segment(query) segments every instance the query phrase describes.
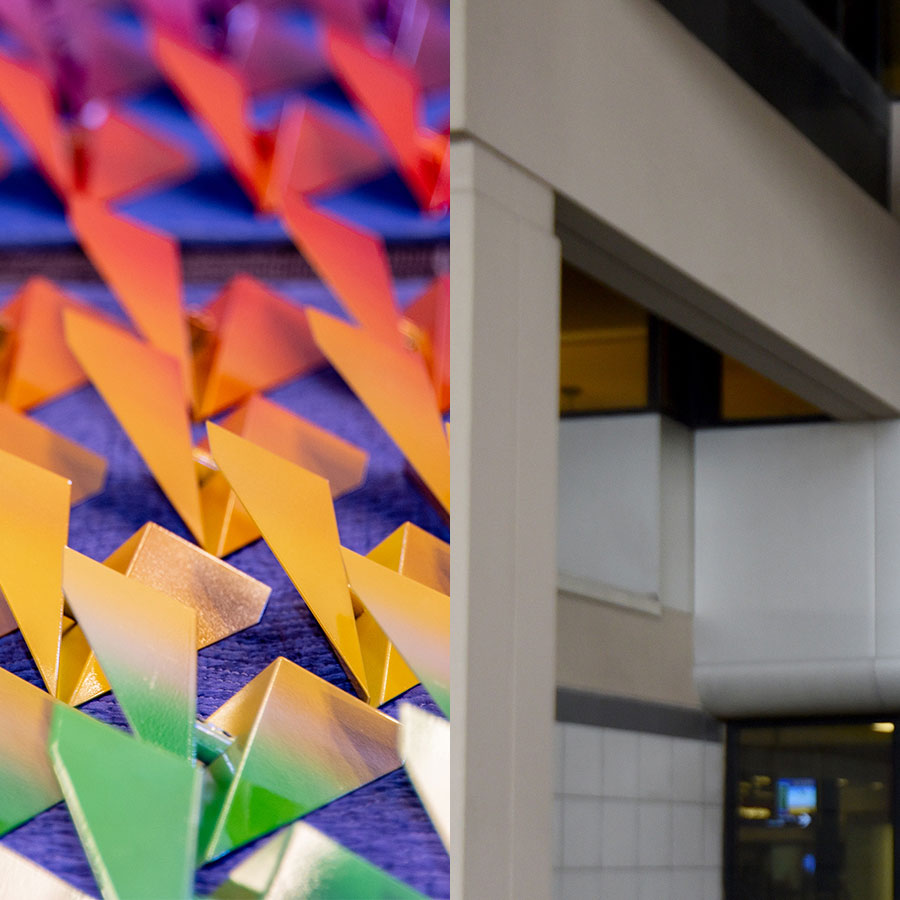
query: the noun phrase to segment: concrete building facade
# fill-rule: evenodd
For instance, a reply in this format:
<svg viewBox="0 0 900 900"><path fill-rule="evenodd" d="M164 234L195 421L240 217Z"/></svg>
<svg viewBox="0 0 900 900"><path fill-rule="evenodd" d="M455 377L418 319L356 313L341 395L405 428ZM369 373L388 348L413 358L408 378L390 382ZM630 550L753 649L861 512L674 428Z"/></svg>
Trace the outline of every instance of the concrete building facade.
<svg viewBox="0 0 900 900"><path fill-rule="evenodd" d="M721 898L725 745L716 718L826 714L888 716L900 709L900 569L896 560L900 470L900 224L654 0L561 0L557 3L453 0L452 192L453 768L453 895L468 898ZM562 259L821 408L832 422L693 433L658 414L559 421L559 274Z"/></svg>

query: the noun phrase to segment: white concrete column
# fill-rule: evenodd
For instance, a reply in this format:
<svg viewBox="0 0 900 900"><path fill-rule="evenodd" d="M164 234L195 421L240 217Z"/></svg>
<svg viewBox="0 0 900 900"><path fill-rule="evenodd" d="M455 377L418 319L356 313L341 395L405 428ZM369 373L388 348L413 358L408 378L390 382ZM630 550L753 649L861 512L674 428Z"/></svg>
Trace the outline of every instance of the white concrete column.
<svg viewBox="0 0 900 900"><path fill-rule="evenodd" d="M560 246L554 234L554 196L548 187L481 145L461 137L452 143L451 265L452 417L451 429L452 737L452 897L479 900L546 898L551 894L553 737L555 681L556 513Z"/></svg>

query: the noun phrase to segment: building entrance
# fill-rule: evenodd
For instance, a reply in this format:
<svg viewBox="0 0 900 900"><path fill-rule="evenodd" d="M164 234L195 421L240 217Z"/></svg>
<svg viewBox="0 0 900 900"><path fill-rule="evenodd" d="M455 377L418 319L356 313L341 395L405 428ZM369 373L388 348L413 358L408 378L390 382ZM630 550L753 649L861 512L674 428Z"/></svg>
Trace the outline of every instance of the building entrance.
<svg viewBox="0 0 900 900"><path fill-rule="evenodd" d="M894 722L843 722L808 724L745 724L729 726L726 796L726 897L732 900L887 900L896 897L894 882L894 836L896 765Z"/></svg>

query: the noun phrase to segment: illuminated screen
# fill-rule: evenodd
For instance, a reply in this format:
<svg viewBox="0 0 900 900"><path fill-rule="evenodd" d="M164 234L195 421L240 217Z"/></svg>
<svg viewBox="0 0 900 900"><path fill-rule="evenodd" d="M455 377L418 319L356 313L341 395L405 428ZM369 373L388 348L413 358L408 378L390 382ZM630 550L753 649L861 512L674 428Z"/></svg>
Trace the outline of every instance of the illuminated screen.
<svg viewBox="0 0 900 900"><path fill-rule="evenodd" d="M815 813L817 803L817 793L815 780L811 778L788 778L778 780L776 785L777 793L777 803L779 815L796 816Z"/></svg>

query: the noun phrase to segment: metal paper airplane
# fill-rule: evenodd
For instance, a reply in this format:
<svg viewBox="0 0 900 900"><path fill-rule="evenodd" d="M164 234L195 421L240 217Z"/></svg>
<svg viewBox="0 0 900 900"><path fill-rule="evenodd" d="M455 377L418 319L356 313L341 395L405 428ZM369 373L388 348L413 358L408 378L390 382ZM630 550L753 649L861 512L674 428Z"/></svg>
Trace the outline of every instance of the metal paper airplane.
<svg viewBox="0 0 900 900"><path fill-rule="evenodd" d="M313 614L359 694L367 699L369 695L353 607L340 552L340 541L328 482L323 478L211 423L207 427L211 451L216 462Z"/></svg>
<svg viewBox="0 0 900 900"><path fill-rule="evenodd" d="M449 448L434 390L423 360L417 353L393 346L379 339L363 328L358 328L319 311L308 309L307 314L314 337L325 356L398 446L430 495L445 514L449 515L450 493Z"/></svg>
<svg viewBox="0 0 900 900"><path fill-rule="evenodd" d="M51 695L4 669L0 669L0 834L6 833L58 802L62 797L47 754L47 743L52 715L56 703ZM3 878L0 874L0 897L2 893Z"/></svg>
<svg viewBox="0 0 900 900"><path fill-rule="evenodd" d="M450 779L450 725L448 721L408 703L400 705L400 719L399 752L404 761L405 769L448 852L450 848L450 810L451 802Z"/></svg>
<svg viewBox="0 0 900 900"><path fill-rule="evenodd" d="M288 195L284 200L282 214L287 229L297 247L332 293L357 323L369 333L395 348L400 349L406 345L400 329L400 315L395 299L390 266L383 240L363 229L316 209L300 196Z"/></svg>
<svg viewBox="0 0 900 900"><path fill-rule="evenodd" d="M58 116L52 90L44 76L33 67L0 54L0 106L15 129L22 137L46 179L65 204L76 195L85 195L98 200L113 200L168 182L185 179L194 164L187 154L169 142L153 135L131 115L101 101L86 104L77 119L69 122Z"/></svg>
<svg viewBox="0 0 900 900"><path fill-rule="evenodd" d="M18 624L24 639L50 694L55 696L57 687L62 621L62 572L63 552L67 541L71 487L67 479L0 449L0 588Z"/></svg>
<svg viewBox="0 0 900 900"><path fill-rule="evenodd" d="M173 753L193 759L196 704L197 629L194 609L139 581L67 548L64 563L63 590L67 606L72 612L98 660L133 731L138 737Z"/></svg>
<svg viewBox="0 0 900 900"><path fill-rule="evenodd" d="M411 522L406 522L366 554L368 558L399 573L446 595L450 594L450 545L420 528Z"/></svg>
<svg viewBox="0 0 900 900"><path fill-rule="evenodd" d="M105 566L178 601L196 614L196 649L200 649L258 622L265 607L271 588L156 524L151 522L140 529L104 561ZM63 630L58 697L70 705L77 706L110 690L110 685L80 625L74 623Z"/></svg>
<svg viewBox="0 0 900 900"><path fill-rule="evenodd" d="M49 742L49 756L79 836L105 900L116 898L135 900L190 900L193 896L194 862L202 780L201 770L190 760L144 742L72 708L60 705L54 709Z"/></svg>
<svg viewBox="0 0 900 900"><path fill-rule="evenodd" d="M162 489L200 545L206 547L200 496L192 455L192 441L182 367L178 359L140 340L115 326L97 322L79 313L66 311L65 330L68 344L90 379L133 442Z"/></svg>
<svg viewBox="0 0 900 900"><path fill-rule="evenodd" d="M104 486L107 466L104 458L55 432L42 424L4 404L0 404L0 449L33 463L71 481L71 504L76 504L101 492Z"/></svg>
<svg viewBox="0 0 900 900"><path fill-rule="evenodd" d="M411 323L414 328L412 343L419 351L425 360L433 383L440 411L445 414L450 409L450 290L449 275L444 275L435 279L427 289L404 310L405 323Z"/></svg>
<svg viewBox="0 0 900 900"><path fill-rule="evenodd" d="M15 409L26 410L73 390L86 382L85 375L65 343L62 318L64 309L78 309L87 314L96 314L87 306L74 299L46 278L38 276L29 279L0 312L0 373L0 398Z"/></svg>
<svg viewBox="0 0 900 900"><path fill-rule="evenodd" d="M306 823L298 822L276 835L230 872L228 880L211 895L222 900L240 897L255 900L426 900L423 895L349 850Z"/></svg>
<svg viewBox="0 0 900 900"><path fill-rule="evenodd" d="M193 320L203 328L201 341L195 337L194 374L196 389L195 418L204 419L232 406L257 391L262 391L323 366L325 361L310 335L305 310L281 296L258 280L247 275L236 275L225 287Z"/></svg>
<svg viewBox="0 0 900 900"><path fill-rule="evenodd" d="M361 38L332 27L327 30L328 51L332 66L341 83L379 129L399 171L424 211L443 214L449 208L449 135L430 130L421 122L422 96L421 85L416 71L394 58L374 52Z"/></svg>
<svg viewBox="0 0 900 900"><path fill-rule="evenodd" d="M230 168L254 204L261 209L274 209L284 191L322 190L371 176L383 167L381 155L357 129L306 104L289 103L276 126L259 128L252 120L250 89L240 71L231 62L158 29L153 36L153 52L162 72L219 146ZM336 151L330 158L323 154L322 144L333 145Z"/></svg>
<svg viewBox="0 0 900 900"><path fill-rule="evenodd" d="M137 329L153 346L175 358L181 367L181 374L188 396L192 396L192 368L189 332L184 312L180 250L176 241L170 236L113 212L105 204L88 199L74 199L69 208L69 222L81 246L122 306Z"/></svg>
<svg viewBox="0 0 900 900"><path fill-rule="evenodd" d="M444 713L449 716L450 696L450 601L448 596L419 583L350 550L343 548L342 553L352 591L364 607L369 611Z"/></svg>
<svg viewBox="0 0 900 900"><path fill-rule="evenodd" d="M271 591L270 587L151 521L141 528L104 561L104 565L169 596L195 611L197 618L197 650L205 647L258 623L264 611Z"/></svg>
<svg viewBox="0 0 900 900"><path fill-rule="evenodd" d="M360 487L364 482L369 458L367 453L355 445L306 420L259 394L253 394L228 416L220 421L218 425L291 462L328 480L332 498L337 498ZM209 448L205 437L200 443L200 448Z"/></svg>
<svg viewBox="0 0 900 900"><path fill-rule="evenodd" d="M200 831L199 859L212 860L397 768L401 764L396 750L398 723L336 687L284 658L278 658L207 720L235 737L234 743L208 767L210 795L203 813Z"/></svg>

